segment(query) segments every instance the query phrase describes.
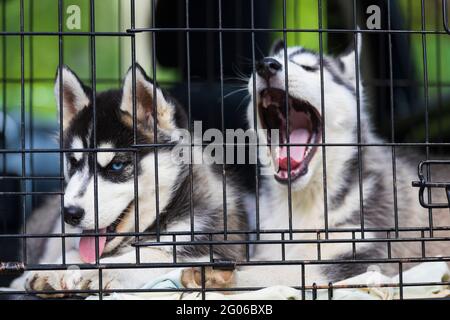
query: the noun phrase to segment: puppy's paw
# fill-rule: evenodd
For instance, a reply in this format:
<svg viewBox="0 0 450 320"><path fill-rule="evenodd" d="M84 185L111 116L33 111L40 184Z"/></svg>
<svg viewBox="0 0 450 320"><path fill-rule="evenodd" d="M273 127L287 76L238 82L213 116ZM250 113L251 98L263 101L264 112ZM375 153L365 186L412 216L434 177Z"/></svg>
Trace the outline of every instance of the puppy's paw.
<svg viewBox="0 0 450 320"><path fill-rule="evenodd" d="M43 271L41 272L31 272L27 277L25 283L25 287L26 291L31 292L44 292L42 293L37 293L38 296L44 298L62 298L68 295L64 293L50 293L53 291L66 290L63 279L63 276L60 271Z"/></svg>
<svg viewBox="0 0 450 320"><path fill-rule="evenodd" d="M206 288L227 288L233 286L235 278L235 272L231 270L220 270L207 267L205 270L205 280L204 278ZM202 277L201 268L190 268L183 270L181 280L183 286L187 288L202 288Z"/></svg>
<svg viewBox="0 0 450 320"><path fill-rule="evenodd" d="M29 292L37 292L38 297L47 298L60 298L72 296L76 293L70 292L58 292L63 291L86 290L91 280L82 276L80 270L75 270L61 271L57 271L43 271L31 272L27 277L25 283L25 289ZM52 291L58 291L53 294Z"/></svg>

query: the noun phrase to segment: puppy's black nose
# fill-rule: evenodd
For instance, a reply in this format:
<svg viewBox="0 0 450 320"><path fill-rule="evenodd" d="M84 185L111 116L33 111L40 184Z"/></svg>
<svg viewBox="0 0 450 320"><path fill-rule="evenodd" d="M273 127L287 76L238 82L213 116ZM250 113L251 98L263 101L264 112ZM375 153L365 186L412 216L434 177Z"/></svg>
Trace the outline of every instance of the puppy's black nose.
<svg viewBox="0 0 450 320"><path fill-rule="evenodd" d="M80 222L84 216L85 212L82 208L73 206L69 206L64 208L64 221L70 225L75 226L77 226Z"/></svg>
<svg viewBox="0 0 450 320"><path fill-rule="evenodd" d="M260 76L266 80L268 80L273 76L279 71L282 69L282 65L276 60L272 58L266 57L258 62L256 66L256 70L259 76Z"/></svg>

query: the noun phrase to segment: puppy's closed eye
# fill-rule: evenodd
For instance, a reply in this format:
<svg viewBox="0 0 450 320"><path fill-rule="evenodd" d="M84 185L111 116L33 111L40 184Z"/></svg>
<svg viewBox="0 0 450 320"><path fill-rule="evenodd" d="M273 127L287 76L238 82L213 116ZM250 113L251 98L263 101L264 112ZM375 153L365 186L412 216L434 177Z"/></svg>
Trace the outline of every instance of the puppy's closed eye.
<svg viewBox="0 0 450 320"><path fill-rule="evenodd" d="M311 66L305 65L301 65L301 67L305 70L309 72L313 72L318 70L318 66Z"/></svg>

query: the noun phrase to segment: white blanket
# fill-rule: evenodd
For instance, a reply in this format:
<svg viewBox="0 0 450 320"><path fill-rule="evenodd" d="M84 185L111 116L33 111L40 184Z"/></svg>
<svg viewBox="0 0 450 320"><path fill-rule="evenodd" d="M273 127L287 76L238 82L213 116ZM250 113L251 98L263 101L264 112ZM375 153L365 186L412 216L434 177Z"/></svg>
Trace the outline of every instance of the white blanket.
<svg viewBox="0 0 450 320"><path fill-rule="evenodd" d="M334 284L337 288L333 288L333 300L391 300L400 298L399 276L388 277L376 271L369 271L360 275ZM450 278L450 270L445 262L431 262L422 264L403 272L403 299L414 299L450 297L450 286L446 285L420 286L408 286L408 284L449 282ZM288 299L295 300L302 299L301 291L286 286L275 286L260 290L242 293L226 294L211 292L206 293L206 300L284 300ZM150 293L128 294L117 293L103 297L103 299L114 300L134 300L138 299L151 300L197 300L202 298L201 293L183 293L177 292L169 293ZM144 288L175 289L180 285L181 270L176 270L149 284ZM328 290L317 290L317 300L328 300ZM367 287L354 289L338 288L346 285L362 285ZM313 291L307 291L304 296L308 300L313 299ZM99 299L96 295L87 299Z"/></svg>

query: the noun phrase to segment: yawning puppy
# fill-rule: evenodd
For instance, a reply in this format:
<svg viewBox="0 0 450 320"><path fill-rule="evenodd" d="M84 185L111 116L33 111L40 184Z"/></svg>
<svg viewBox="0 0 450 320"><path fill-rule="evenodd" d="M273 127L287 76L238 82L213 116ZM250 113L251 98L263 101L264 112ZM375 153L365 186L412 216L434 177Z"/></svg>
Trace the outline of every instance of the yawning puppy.
<svg viewBox="0 0 450 320"><path fill-rule="evenodd" d="M428 227L429 213L419 205L417 191L410 184L417 176L409 158L397 149L395 167L392 160L392 146L382 147L383 141L374 134L366 106L366 99L356 70L355 51L336 57L325 55L300 47L285 48L283 44L274 47L272 54L257 63L255 77L249 80L249 92L252 98L248 108L249 125L258 129L277 130L278 135L268 134L261 139L260 158L264 164L271 164L264 168L265 175L260 184L259 223L262 230L269 231L260 233L260 240L284 240L286 244L256 244L252 260L265 266L247 268L238 274L238 283L244 286L262 286L283 284L294 286L316 283L326 285L331 281L338 281L365 272L373 263L384 272L397 274L399 265L395 263L382 263L382 259L411 258L449 254L448 243L434 241L423 247L421 241L388 241L389 237L409 238L420 237L420 231L403 231L409 227ZM447 211L433 210L434 225L449 225ZM370 145L358 148L358 143Z"/></svg>

